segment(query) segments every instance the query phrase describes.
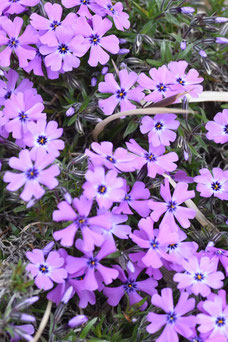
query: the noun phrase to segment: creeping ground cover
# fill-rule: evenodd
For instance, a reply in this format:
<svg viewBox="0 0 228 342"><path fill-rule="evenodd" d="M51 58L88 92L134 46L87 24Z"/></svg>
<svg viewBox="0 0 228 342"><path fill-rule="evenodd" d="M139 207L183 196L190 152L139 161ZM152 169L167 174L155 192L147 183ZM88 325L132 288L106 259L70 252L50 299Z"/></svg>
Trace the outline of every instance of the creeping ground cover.
<svg viewBox="0 0 228 342"><path fill-rule="evenodd" d="M228 300L227 296L228 254L228 52L228 3L224 0L180 1L162 0L0 0L0 278L0 342L68 342L228 342Z"/></svg>

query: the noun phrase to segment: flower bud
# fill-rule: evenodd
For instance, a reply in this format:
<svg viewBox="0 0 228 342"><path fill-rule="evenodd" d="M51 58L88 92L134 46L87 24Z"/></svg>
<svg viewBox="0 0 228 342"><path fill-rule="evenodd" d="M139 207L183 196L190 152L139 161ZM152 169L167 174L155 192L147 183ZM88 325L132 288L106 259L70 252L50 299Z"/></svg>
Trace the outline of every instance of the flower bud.
<svg viewBox="0 0 228 342"><path fill-rule="evenodd" d="M72 328L74 328L82 324L83 324L88 321L88 318L84 315L79 315L77 316L76 316L69 320L68 325Z"/></svg>
<svg viewBox="0 0 228 342"><path fill-rule="evenodd" d="M183 40L180 44L180 46L181 50L185 50L187 46L187 43L184 41Z"/></svg>
<svg viewBox="0 0 228 342"><path fill-rule="evenodd" d="M73 107L70 107L66 112L66 116L68 116L68 117L73 115L75 111Z"/></svg>

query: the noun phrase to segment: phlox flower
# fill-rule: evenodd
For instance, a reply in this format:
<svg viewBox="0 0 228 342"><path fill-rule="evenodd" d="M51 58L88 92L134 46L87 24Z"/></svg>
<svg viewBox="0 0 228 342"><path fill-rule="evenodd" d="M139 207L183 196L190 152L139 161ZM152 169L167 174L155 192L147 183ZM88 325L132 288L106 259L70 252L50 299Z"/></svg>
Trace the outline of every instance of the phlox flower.
<svg viewBox="0 0 228 342"><path fill-rule="evenodd" d="M217 260L217 263L221 262L225 270L227 275L228 275L228 251L223 249L217 248L212 246L208 246L207 248L206 246L205 253L206 251L205 255Z"/></svg>
<svg viewBox="0 0 228 342"><path fill-rule="evenodd" d="M4 11L4 14L19 14L23 12L27 9L27 6L31 7L36 5L41 1L39 0L1 0L0 7L0 16Z"/></svg>
<svg viewBox="0 0 228 342"><path fill-rule="evenodd" d="M74 242L75 236L79 228L81 230L84 244L83 245L83 250L88 251L92 251L95 245L97 246L101 246L104 240L101 234L95 232L93 228L96 226L104 228L109 227L110 224L109 219L105 214L98 215L91 217L89 217L90 212L92 207L93 201L85 198L83 195L79 198L74 198L72 202L72 206L65 201L60 202L58 205L58 210L53 211L53 220L57 222L62 221L73 221L63 229L54 232L53 235L56 241L60 241L61 245L68 247L72 246Z"/></svg>
<svg viewBox="0 0 228 342"><path fill-rule="evenodd" d="M207 257L202 257L198 259L195 255L186 260L182 260L182 265L186 273L175 273L173 280L179 283L177 287L180 289L186 289L187 287L188 292L193 293L196 295L200 294L204 297L208 296L211 292L211 288L216 289L220 289L223 285L224 274L216 269L218 264L217 260L213 258L211 259Z"/></svg>
<svg viewBox="0 0 228 342"><path fill-rule="evenodd" d="M62 4L67 8L71 8L75 6L80 6L79 10L78 10L77 14L83 17L92 18L92 16L89 10L89 9L95 13L99 14L99 15L103 16L105 15L105 11L104 10L100 5L100 0L62 0Z"/></svg>
<svg viewBox="0 0 228 342"><path fill-rule="evenodd" d="M40 119L46 119L46 114L42 112L44 108L43 102L41 96L34 94L33 89L23 91L25 93L19 92L16 94L12 94L10 98L4 102L5 107L2 113L7 117L8 121L5 126L5 127L8 132L12 132L12 134L15 139L19 139L24 138L24 134L28 132L28 126L27 126L30 121L36 121Z"/></svg>
<svg viewBox="0 0 228 342"><path fill-rule="evenodd" d="M195 177L194 176L194 181L199 184L197 184L196 190L199 191L201 196L207 198L212 196L213 195L218 198L222 200L228 200L228 171L223 171L222 169L218 168L213 168L211 173L208 169L204 168L200 170L199 171L200 175Z"/></svg>
<svg viewBox="0 0 228 342"><path fill-rule="evenodd" d="M190 228L190 223L189 219L193 219L195 217L196 213L194 209L192 209L180 206L180 204L189 199L194 197L195 193L193 190L189 191L187 190L188 186L186 183L177 183L176 187L172 196L171 197L169 182L167 178L164 180L165 184L161 185L160 192L161 196L166 202L159 202L151 201L149 205L152 210L151 217L156 223L165 212L164 218L163 216L162 222L174 227L176 226L175 219L178 221L183 228Z"/></svg>
<svg viewBox="0 0 228 342"><path fill-rule="evenodd" d="M46 44L49 46L55 46L59 43L56 37L56 30L62 28L60 27L65 27L70 26L74 23L77 18L76 13L69 13L64 20L61 20L62 16L62 12L63 10L61 5L54 3L47 2L44 6L45 11L48 17L46 18L41 16L36 13L32 13L30 17L30 23L35 29L40 31L39 39L42 44Z"/></svg>
<svg viewBox="0 0 228 342"><path fill-rule="evenodd" d="M206 135L207 139L212 140L213 140L217 143L219 143L223 144L227 142L228 142L228 109L224 109L223 111L216 114L213 120L208 122L207 123L205 127L208 131Z"/></svg>
<svg viewBox="0 0 228 342"><path fill-rule="evenodd" d="M118 30L124 31L124 29L129 29L130 25L130 21L128 20L129 16L127 13L123 12L123 4L120 2L118 2L113 5L111 0L99 0L99 4L105 8L105 13L112 17L115 25Z"/></svg>
<svg viewBox="0 0 228 342"><path fill-rule="evenodd" d="M91 26L85 17L81 17L76 21L75 28L75 32L82 35L85 39L83 44L87 52L90 48L90 53L88 62L90 66L95 67L100 63L104 65L107 63L110 57L104 50L104 49L113 54L117 54L119 50L119 40L114 34L107 36L103 37L106 32L111 29L112 25L111 21L106 18L102 19L102 17L98 15L94 15L91 20Z"/></svg>
<svg viewBox="0 0 228 342"><path fill-rule="evenodd" d="M186 91L193 97L198 97L201 92L202 94L203 88L203 86L198 83L202 83L204 79L201 77L199 77L199 73L194 69L190 69L186 75L186 69L188 65L189 64L185 61L181 61L175 62L176 61L168 63L168 67L171 73L172 77L170 88L174 91L180 93Z"/></svg>
<svg viewBox="0 0 228 342"><path fill-rule="evenodd" d="M147 250L145 254L141 259L144 265L148 267L159 268L163 266L162 258L169 259L169 257L166 253L166 249L169 244L175 244L179 239L177 232L172 230L168 225L160 225L159 229L154 229L153 224L154 224L150 216L146 218L140 220L138 225L141 230L135 230L130 236L133 242L134 242L140 247Z"/></svg>
<svg viewBox="0 0 228 342"><path fill-rule="evenodd" d="M74 328L78 327L78 326L83 324L87 322L88 320L88 318L84 315L78 315L72 318L68 321L68 325L69 327Z"/></svg>
<svg viewBox="0 0 228 342"><path fill-rule="evenodd" d="M156 293L157 293L156 289L155 289L158 283L153 278L149 278L141 281L137 281L137 279L142 270L140 267L134 266L135 269L132 273L129 269L127 277L122 267L115 265L113 267L118 270L119 274L118 277L122 283L122 285L115 287L105 287L103 290L104 295L108 298L107 303L112 306L117 306L122 297L126 294L129 298L129 302L130 306L139 302L143 299L138 293L139 290L146 293L151 296ZM146 301L139 309L144 310L148 305Z"/></svg>
<svg viewBox="0 0 228 342"><path fill-rule="evenodd" d="M95 167L94 171L88 170L85 176L87 182L83 184L84 194L86 198L91 199L95 198L100 208L105 207L103 208L109 209L114 202L120 202L124 196L123 183L123 179L117 176L117 172L113 170L108 171L106 175L103 167Z"/></svg>
<svg viewBox="0 0 228 342"><path fill-rule="evenodd" d="M170 142L174 142L176 138L176 133L172 130L176 130L180 124L179 121L175 120L177 116L173 114L157 114L152 118L148 116L143 117L140 127L140 131L144 134L149 132L148 136L149 140L149 143L156 147L160 145L169 146L170 146Z"/></svg>
<svg viewBox="0 0 228 342"><path fill-rule="evenodd" d="M163 276L159 268L154 268L150 266L148 267L142 262L142 258L144 257L146 253L143 251L139 251L141 252L132 253L128 254L129 257L131 261L137 264L141 269L145 269L146 267L145 273L151 277L152 277L156 280L159 280L163 278ZM161 260L164 262L165 260L166 259Z"/></svg>
<svg viewBox="0 0 228 342"><path fill-rule="evenodd" d="M44 58L45 66L50 67L52 71L61 71L66 72L78 67L80 63L80 61L78 57L82 57L86 52L86 47L82 45L84 39L82 35L75 35L75 32L68 27L62 27L58 30L56 30L56 41L54 46L50 46L44 45L40 46L39 50L41 54L45 56Z"/></svg>
<svg viewBox="0 0 228 342"><path fill-rule="evenodd" d="M124 184L123 189L125 190L125 194L119 206L114 208L114 212L117 214L123 213L126 214L133 214L131 208L135 210L140 216L144 217L148 216L150 212L149 203L150 192L146 187L145 189L145 185L143 182L137 181L133 184L131 191L129 191L129 187L127 184L126 180L124 178Z"/></svg>
<svg viewBox="0 0 228 342"><path fill-rule="evenodd" d="M45 191L40 184L45 185L47 188L52 189L58 185L58 181L55 177L59 175L60 171L57 165L53 165L49 166L53 161L53 156L47 154L43 150L36 154L35 158L32 158L30 152L27 150L22 150L19 154L19 158L13 157L9 158L9 166L14 169L21 171L20 173L10 172L12 171L7 171L4 176L3 181L9 183L5 189L12 191L16 191L20 188L24 186L23 190L20 196L24 201L29 201L33 196L37 199L41 198L44 195Z"/></svg>
<svg viewBox="0 0 228 342"><path fill-rule="evenodd" d="M210 342L214 342L219 341L223 342L227 341L228 337L228 306L226 303L226 294L224 290L219 290L218 295L212 294L207 298L207 300L198 304L198 308L204 313L199 313L196 317L199 325L198 329L201 333L206 335L207 337L206 341Z"/></svg>
<svg viewBox="0 0 228 342"><path fill-rule="evenodd" d="M150 77L147 76L143 73L140 74L138 80L139 85L146 89L148 89L152 90L151 94L150 94L144 97L145 101L150 102L148 101L156 102L161 100L165 97L168 97L178 92L176 92L172 91L169 85L172 83L172 76L170 72L167 67L168 66L162 65L164 66L157 68L159 69L153 68L149 70Z"/></svg>
<svg viewBox="0 0 228 342"><path fill-rule="evenodd" d="M67 256L67 262L66 269L70 275L71 274L77 272L82 272L82 274L85 274L84 279L84 289L91 291L98 289L99 278L107 285L111 283L115 279L118 277L119 272L115 269L104 266L99 262L108 255L116 251L116 249L110 241L106 240L101 247L101 248L96 255L91 252L86 252L83 257L79 257Z"/></svg>
<svg viewBox="0 0 228 342"><path fill-rule="evenodd" d="M173 292L171 288L165 288L161 290L161 296L157 294L154 294L151 301L153 305L162 309L166 314L158 314L151 311L147 316L147 320L152 323L146 327L147 331L151 334L153 334L158 331L164 326L166 326L161 334L155 341L158 342L165 342L167 341L178 342L179 340L178 334L187 338L192 335L192 330L196 324L196 320L195 316L191 315L183 316L195 308L195 300L192 298L188 298L189 295L185 292L181 292L179 299L175 307L173 301Z"/></svg>
<svg viewBox="0 0 228 342"><path fill-rule="evenodd" d="M3 111L0 111L0 137L8 138L9 134L6 130L5 127L5 125L8 121L7 117L3 114ZM1 142L1 138L0 140Z"/></svg>
<svg viewBox="0 0 228 342"><path fill-rule="evenodd" d="M187 173L183 170L178 170L173 176L172 174L172 178L177 182L193 183L194 182L194 178L187 175Z"/></svg>
<svg viewBox="0 0 228 342"><path fill-rule="evenodd" d="M19 17L15 17L13 22L9 18L1 23L2 29L5 31L0 31L0 46L6 47L0 52L0 65L3 67L8 67L10 64L10 59L13 52L17 55L19 62L19 66L22 68L28 66L28 60L31 60L36 56L36 50L28 44L36 44L38 40L38 35L34 28L30 25L26 26L26 29L21 36L20 33L23 23L23 19Z"/></svg>
<svg viewBox="0 0 228 342"><path fill-rule="evenodd" d="M67 271L62 267L64 263L64 259L55 251L50 252L46 260L45 261L44 255L42 250L38 249L35 249L31 252L26 252L26 256L31 263L27 265L26 270L32 274L35 279L35 283L37 287L41 289L48 290L53 287L53 282L60 283L64 282L64 280L67 276Z"/></svg>
<svg viewBox="0 0 228 342"><path fill-rule="evenodd" d="M133 71L128 73L127 69L121 69L118 76L120 81L120 86L116 81L112 73L105 74L105 81L99 83L98 88L99 92L104 93L109 93L114 94L106 99L99 100L99 107L103 110L106 115L111 115L119 103L121 111L130 110L134 109L137 107L128 100L132 100L139 103L144 96L144 94L141 87L134 87L135 84L139 76Z"/></svg>
<svg viewBox="0 0 228 342"><path fill-rule="evenodd" d="M99 166L103 165L109 169L113 169L120 173L120 171L127 172L134 171L135 169L134 163L135 159L135 156L123 148L119 147L113 153L113 146L112 142L104 141L100 143L94 142L91 144L91 148L92 148L94 152L93 152L89 150L87 148L85 152L92 162L94 166Z"/></svg>
<svg viewBox="0 0 228 342"><path fill-rule="evenodd" d="M46 120L38 120L37 123L33 122L28 122L27 127L29 132L24 136L23 141L27 146L32 147L31 151L31 155L34 157L38 149L42 149L53 156L58 157L60 153L58 151L64 149L64 144L63 140L59 139L62 135L63 131L63 128L58 128L58 123L55 121L49 121L47 124Z"/></svg>
<svg viewBox="0 0 228 342"><path fill-rule="evenodd" d="M145 164L147 167L147 175L152 178L155 178L157 174L161 175L167 171L170 172L174 171L178 167L174 162L178 160L178 155L174 152L170 152L165 154L165 147L162 145L155 147L150 144L149 147L149 151L142 148L134 139L130 139L130 141L126 143L128 150L137 155L135 163L139 171Z"/></svg>
<svg viewBox="0 0 228 342"><path fill-rule="evenodd" d="M10 342L17 342L21 340L22 338L26 340L27 341L31 342L33 340L33 336L31 336L35 331L35 330L32 324L14 325L11 324L10 327L13 332L13 337L11 334Z"/></svg>

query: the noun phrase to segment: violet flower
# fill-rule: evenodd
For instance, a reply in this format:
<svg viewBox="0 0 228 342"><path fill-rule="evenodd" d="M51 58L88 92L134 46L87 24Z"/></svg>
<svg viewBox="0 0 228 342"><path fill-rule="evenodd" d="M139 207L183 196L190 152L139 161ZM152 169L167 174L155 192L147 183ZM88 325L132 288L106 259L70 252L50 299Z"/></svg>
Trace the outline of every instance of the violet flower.
<svg viewBox="0 0 228 342"><path fill-rule="evenodd" d="M196 190L199 191L201 196L207 198L212 196L213 195L218 198L222 200L228 200L228 170L224 171L222 169L218 168L213 168L212 171L212 175L211 173L208 169L204 168L200 170L199 171L200 175L195 177L194 176L194 181L199 184L197 184Z"/></svg>
<svg viewBox="0 0 228 342"><path fill-rule="evenodd" d="M217 113L212 121L207 122L206 126L205 127L208 131L206 135L207 139L215 141L217 143L223 144L227 142L228 142L228 109L225 109L221 112Z"/></svg>
<svg viewBox="0 0 228 342"><path fill-rule="evenodd" d="M26 266L26 270L32 274L35 279L35 283L39 289L50 290L53 286L53 282L60 283L64 282L64 280L67 276L67 271L62 267L64 263L64 259L55 251L50 252L46 260L44 259L43 250L35 249L31 252L27 252L26 257L32 262Z"/></svg>
<svg viewBox="0 0 228 342"><path fill-rule="evenodd" d="M130 21L128 20L129 16L127 13L123 12L123 4L120 2L118 2L113 5L111 0L99 0L99 4L104 7L107 14L112 17L115 25L118 30L124 31L124 29L129 29L130 25Z"/></svg>
<svg viewBox="0 0 228 342"><path fill-rule="evenodd" d="M173 114L157 114L152 118L148 116L143 117L140 127L140 131L144 134L149 132L148 136L149 140L149 143L156 147L160 145L169 146L170 146L170 142L174 142L176 138L176 133L172 131L175 130L179 127L179 121L175 120L177 116Z"/></svg>
<svg viewBox="0 0 228 342"><path fill-rule="evenodd" d="M99 107L103 110L106 115L111 115L119 103L121 111L130 110L134 109L137 107L128 100L132 100L136 102L140 102L144 96L144 94L141 87L134 87L135 84L139 76L133 71L128 73L127 69L121 69L118 76L120 81L120 86L116 81L112 73L105 74L105 81L100 83L98 87L99 92L104 93L109 93L114 94L106 99L99 100Z"/></svg>
<svg viewBox="0 0 228 342"><path fill-rule="evenodd" d="M197 295L201 294L204 297L208 296L211 292L211 288L216 289L220 289L223 285L222 280L225 278L223 273L217 270L217 266L218 262L215 258L211 259L207 257L202 257L198 259L195 255L186 260L182 260L182 265L186 273L175 273L173 280L179 283L177 287L180 289L186 289L187 287L188 292L193 293Z"/></svg>
<svg viewBox="0 0 228 342"><path fill-rule="evenodd" d="M88 318L84 315L78 315L72 318L68 321L68 326L72 328L75 328L87 322L88 320Z"/></svg>
<svg viewBox="0 0 228 342"><path fill-rule="evenodd" d="M83 43L86 51L90 50L90 54L88 62L90 66L95 67L100 63L104 65L107 63L110 57L104 50L104 49L113 54L117 54L119 50L119 40L115 35L111 35L103 37L106 32L111 29L112 25L111 21L106 18L102 19L102 17L98 15L94 15L91 20L92 25L89 24L85 17L81 17L76 21L75 28L75 32L82 35L85 39Z"/></svg>
<svg viewBox="0 0 228 342"><path fill-rule="evenodd" d="M196 319L194 315L183 316L195 308L195 300L192 298L188 298L189 295L185 292L181 292L178 302L174 308L173 301L173 292L171 288L165 288L161 290L161 296L155 293L152 298L152 304L157 307L161 308L166 314L158 314L151 311L147 316L147 320L152 323L146 327L147 331L151 334L153 334L160 330L164 325L165 327L161 335L155 340L158 342L174 341L177 342L179 341L178 334L185 337L185 338L189 338L192 334L192 330L196 324Z"/></svg>
<svg viewBox="0 0 228 342"><path fill-rule="evenodd" d="M218 261L216 262L219 263L220 262L223 266L226 272L226 275L228 275L228 251L223 249L218 248L211 246L207 246L205 250L206 254L204 254L209 256L209 257L214 259Z"/></svg>
<svg viewBox="0 0 228 342"><path fill-rule="evenodd" d="M36 154L36 158L32 158L30 152L27 150L22 150L19 154L19 158L13 157L9 158L9 163L10 167L22 172L18 173L7 171L4 176L3 181L9 183L6 188L6 189L11 191L15 191L24 186L23 190L20 196L24 201L29 201L33 196L37 199L41 198L44 195L45 191L43 187L39 184L45 185L47 188L52 189L58 185L58 182L55 177L59 175L60 171L57 165L53 165L49 166L53 161L53 157L46 154L43 150Z"/></svg>
<svg viewBox="0 0 228 342"><path fill-rule="evenodd" d="M104 11L103 7L99 6L100 4L100 0L99 1L95 0L62 0L62 4L67 8L71 8L76 6L80 6L80 7L77 13L79 15L82 17L92 18L92 16L89 10L89 9L95 13L100 15L103 16L105 15L105 11Z"/></svg>
<svg viewBox="0 0 228 342"><path fill-rule="evenodd" d="M13 332L13 337L11 334L10 342L17 342L21 340L21 339L25 339L27 341L32 342L33 340L33 336L30 335L34 334L35 330L32 324L24 324L22 325L10 325L10 329L11 328Z"/></svg>
<svg viewBox="0 0 228 342"><path fill-rule="evenodd" d="M165 180L165 185L161 185L160 192L161 196L166 202L159 202L151 201L149 205L152 210L151 217L156 223L161 216L165 213L161 223L168 224L168 225L176 228L175 217L183 228L190 228L190 223L189 219L193 219L195 217L196 213L194 209L192 209L180 206L180 204L189 199L194 197L195 193L193 190L189 191L187 190L188 186L186 183L178 182L174 191L173 196L171 196L169 182L167 178Z"/></svg>
<svg viewBox="0 0 228 342"><path fill-rule="evenodd" d="M32 6L36 6L40 1L41 0L1 0L0 7L0 14L1 16L4 11L4 14L19 14L23 12L27 9L27 6L32 7Z"/></svg>
<svg viewBox="0 0 228 342"><path fill-rule="evenodd" d="M5 31L0 31L0 46L6 47L0 52L0 65L3 67L9 67L10 63L11 54L14 52L17 56L19 61L19 66L22 68L28 66L28 60L32 60L35 57L36 53L35 49L28 44L36 44L38 40L38 35L34 28L29 24L21 36L20 33L23 23L23 19L19 17L15 17L13 21L7 19L1 23L2 29Z"/></svg>
<svg viewBox="0 0 228 342"><path fill-rule="evenodd" d="M115 287L105 287L103 290L104 295L108 298L107 303L112 306L117 306L122 297L126 294L129 298L129 302L130 306L139 302L143 299L138 293L139 290L150 295L151 296L156 293L157 293L156 289L155 289L158 283L153 278L149 278L141 281L137 281L137 279L142 270L140 267L134 266L135 269L132 273L129 269L127 277L122 267L115 265L113 267L118 270L119 273L118 278L122 281L122 285ZM140 308L141 310L145 310L148 305L146 301Z"/></svg>

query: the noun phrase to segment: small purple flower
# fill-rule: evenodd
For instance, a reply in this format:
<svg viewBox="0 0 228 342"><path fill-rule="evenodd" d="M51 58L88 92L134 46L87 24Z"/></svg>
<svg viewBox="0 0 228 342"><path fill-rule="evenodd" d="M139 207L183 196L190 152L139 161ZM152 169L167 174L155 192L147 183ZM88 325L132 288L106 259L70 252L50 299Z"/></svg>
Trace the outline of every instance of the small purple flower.
<svg viewBox="0 0 228 342"><path fill-rule="evenodd" d="M29 201L33 196L37 199L41 198L44 195L45 191L40 185L40 184L44 185L50 189L52 189L58 185L58 181L55 177L59 175L60 171L57 165L52 165L48 167L53 161L53 157L47 154L43 150L38 152L35 158L32 158L30 152L27 150L22 150L19 154L19 158L13 157L10 158L9 163L10 167L22 172L18 173L7 171L4 176L3 181L9 183L5 189L12 191L16 191L20 188L24 186L24 188L20 196L24 201Z"/></svg>
<svg viewBox="0 0 228 342"><path fill-rule="evenodd" d="M228 44L228 38L222 37L216 37L215 42L218 44Z"/></svg>
<svg viewBox="0 0 228 342"><path fill-rule="evenodd" d="M40 1L41 0L1 0L0 7L0 16L4 11L4 14L19 14L23 12L27 9L27 6L32 7L32 6L36 6Z"/></svg>
<svg viewBox="0 0 228 342"><path fill-rule="evenodd" d="M34 339L33 338L31 335L35 332L33 325L29 324L24 324L22 325L10 325L10 327L13 331L13 336L11 336L10 342L17 342L21 340L21 339L25 339L25 340L30 342Z"/></svg>
<svg viewBox="0 0 228 342"><path fill-rule="evenodd" d="M219 264L220 261L225 270L227 275L228 275L228 251L223 249L217 248L212 246L208 246L205 250L207 252L206 255L207 255L211 258L216 259Z"/></svg>
<svg viewBox="0 0 228 342"><path fill-rule="evenodd" d="M195 177L194 176L194 181L199 184L197 184L196 190L199 191L201 196L207 198L212 196L213 195L218 198L222 200L228 200L228 170L224 171L222 169L218 168L213 168L211 173L208 169L204 168L199 171L200 175Z"/></svg>
<svg viewBox="0 0 228 342"><path fill-rule="evenodd" d="M97 2L97 0L62 0L62 4L67 8L71 8L76 6L80 6L80 7L77 13L79 15L82 17L92 18L92 16L89 10L89 9L98 14L102 16L106 15L105 14L104 8L100 6L100 1Z"/></svg>
<svg viewBox="0 0 228 342"><path fill-rule="evenodd" d="M98 90L102 93L112 93L113 95L106 99L99 100L99 107L103 110L106 115L111 115L119 103L121 110L122 111L135 109L137 107L128 100L132 100L136 102L140 102L144 96L143 92L141 87L134 87L134 86L138 79L138 75L133 71L129 73L126 69L119 70L119 74L120 86L116 81L112 73L105 74L105 82L99 83Z"/></svg>
<svg viewBox="0 0 228 342"><path fill-rule="evenodd" d="M113 54L117 54L119 50L119 40L115 35L111 35L103 37L106 32L111 29L112 25L111 21L106 18L102 19L102 17L98 15L94 15L91 20L92 25L89 24L85 17L81 17L76 21L75 28L75 32L82 35L85 39L83 43L86 51L90 50L90 54L88 62L90 66L95 67L100 63L104 65L107 63L110 57L104 50L104 49L108 51Z"/></svg>
<svg viewBox="0 0 228 342"><path fill-rule="evenodd" d="M182 41L180 44L180 46L181 50L185 50L187 46L187 45L186 41Z"/></svg>
<svg viewBox="0 0 228 342"><path fill-rule="evenodd" d="M194 14L195 9L191 7L185 6L180 8L180 12L184 14L191 15L193 12Z"/></svg>
<svg viewBox="0 0 228 342"><path fill-rule="evenodd" d="M78 315L72 318L68 321L68 326L72 328L75 328L87 322L88 320L88 318L84 315Z"/></svg>
<svg viewBox="0 0 228 342"><path fill-rule="evenodd" d="M113 170L108 171L106 175L103 167L95 167L94 171L88 170L85 176L87 182L83 186L85 198L86 196L89 200L95 198L100 208L105 207L103 208L109 209L114 202L120 202L124 196L123 183L123 179L118 177L117 176L117 172Z"/></svg>
<svg viewBox="0 0 228 342"><path fill-rule="evenodd" d="M71 106L66 112L66 116L68 117L73 115L75 112L74 108Z"/></svg>
<svg viewBox="0 0 228 342"><path fill-rule="evenodd" d="M192 330L196 324L196 319L194 315L183 316L195 308L195 300L192 298L188 298L189 295L185 292L181 292L177 305L174 308L173 299L173 292L171 288L165 288L161 290L161 296L155 293L152 298L152 304L157 307L161 308L166 314L159 314L152 312L147 315L147 320L152 323L147 326L147 330L151 335L158 331L164 326L165 327L162 333L156 341L163 342L172 341L179 342L178 333L188 339L192 334Z"/></svg>
<svg viewBox="0 0 228 342"><path fill-rule="evenodd" d="M172 131L175 130L179 127L180 122L176 120L177 116L173 114L157 114L152 118L148 116L143 117L140 127L140 131L144 134L149 132L148 136L149 140L149 144L150 142L154 147L161 145L167 146L170 146L170 142L174 142L176 138L176 133Z"/></svg>
<svg viewBox="0 0 228 342"><path fill-rule="evenodd" d="M10 59L13 52L17 55L19 62L19 66L22 68L28 66L28 60L32 60L36 54L36 50L28 44L36 44L38 40L38 35L34 28L30 25L27 26L25 30L21 36L19 36L23 23L23 19L19 17L15 17L14 21L7 19L1 23L2 29L5 31L0 31L0 45L5 47L0 53L0 65L3 67L8 67L10 64Z"/></svg>
<svg viewBox="0 0 228 342"><path fill-rule="evenodd" d="M113 5L111 0L99 0L99 4L103 6L105 9L107 14L113 18L114 22L115 25L118 30L124 31L124 29L129 29L130 25L130 21L128 20L129 16L127 13L123 12L123 5L121 2L117 2L117 3Z"/></svg>
<svg viewBox="0 0 228 342"><path fill-rule="evenodd" d="M198 259L195 255L186 260L182 260L182 265L186 273L175 273L173 280L179 283L177 287L180 289L188 289L188 292L193 293L197 295L201 294L204 297L208 296L211 292L211 288L216 289L220 289L223 285L222 280L225 278L223 273L217 270L217 266L218 262L215 258L211 259L207 257L202 257Z"/></svg>
<svg viewBox="0 0 228 342"><path fill-rule="evenodd" d="M228 109L224 109L223 111L216 114L214 118L214 121L210 121L207 123L205 127L208 131L206 135L207 139L215 141L217 143L223 144L227 142L228 142Z"/></svg>
<svg viewBox="0 0 228 342"><path fill-rule="evenodd" d="M43 250L35 249L31 252L26 252L26 256L31 262L31 264L28 264L26 268L27 271L30 272L35 279L35 283L39 289L50 290L53 286L53 282L59 283L63 283L65 278L67 277L67 271L62 267L64 263L64 259L55 251L50 252L46 260L44 259Z"/></svg>
<svg viewBox="0 0 228 342"><path fill-rule="evenodd" d="M164 212L165 214L162 220L162 223L167 224L176 228L175 217L183 228L190 228L190 223L189 219L193 219L195 217L196 213L194 209L192 209L180 206L180 204L189 199L194 197L195 193L193 190L189 191L187 190L188 186L186 183L178 182L174 191L173 196L171 196L169 182L167 178L165 180L165 185L161 185L160 192L161 196L166 202L160 202L150 201L150 207L153 211L151 217L156 223Z"/></svg>
<svg viewBox="0 0 228 342"><path fill-rule="evenodd" d="M138 293L139 290L146 293L151 296L157 292L155 288L158 284L157 281L152 278L149 278L141 281L137 281L137 279L142 270L140 267L134 266L135 270L133 272L129 271L127 276L121 267L117 265L112 266L119 271L118 278L122 281L122 285L115 287L105 287L103 290L104 295L108 298L107 303L112 306L117 306L122 297L126 294L129 298L130 306L137 303L143 299ZM145 302L140 309L144 311L147 306L147 302Z"/></svg>

